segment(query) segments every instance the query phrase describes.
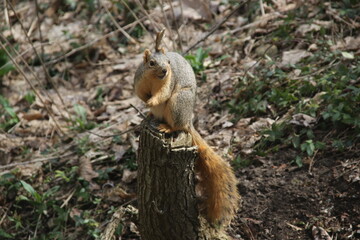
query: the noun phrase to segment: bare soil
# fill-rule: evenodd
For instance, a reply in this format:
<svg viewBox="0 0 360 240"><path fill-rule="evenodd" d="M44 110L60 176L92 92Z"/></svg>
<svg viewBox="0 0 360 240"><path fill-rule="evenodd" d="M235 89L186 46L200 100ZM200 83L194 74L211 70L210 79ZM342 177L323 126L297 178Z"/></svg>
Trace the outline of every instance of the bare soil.
<svg viewBox="0 0 360 240"><path fill-rule="evenodd" d="M312 226L318 226L323 227L333 239L360 239L360 186L359 181L352 183L350 179L353 173L359 169L359 152L345 153L336 153L332 152L316 157L313 161L313 166L310 173L309 165L299 168L289 165L289 160L294 158L294 152L280 152L272 157L258 160L257 164L239 171L240 191L243 198L243 206L240 212L238 221L233 226L233 234L240 234L243 239L314 239L312 232Z"/></svg>

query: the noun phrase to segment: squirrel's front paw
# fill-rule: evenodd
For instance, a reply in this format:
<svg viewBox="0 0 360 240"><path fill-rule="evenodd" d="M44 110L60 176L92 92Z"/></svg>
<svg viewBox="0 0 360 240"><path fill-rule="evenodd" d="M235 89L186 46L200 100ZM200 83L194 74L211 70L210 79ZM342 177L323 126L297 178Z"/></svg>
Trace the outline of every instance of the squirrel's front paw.
<svg viewBox="0 0 360 240"><path fill-rule="evenodd" d="M153 107L159 104L157 100L153 98L151 98L146 102L148 103L146 103L148 107Z"/></svg>

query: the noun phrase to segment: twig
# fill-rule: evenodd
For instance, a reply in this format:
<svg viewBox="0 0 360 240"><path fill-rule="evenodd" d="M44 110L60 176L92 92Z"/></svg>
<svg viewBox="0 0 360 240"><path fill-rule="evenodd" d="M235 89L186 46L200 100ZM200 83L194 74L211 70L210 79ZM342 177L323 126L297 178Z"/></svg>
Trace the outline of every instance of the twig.
<svg viewBox="0 0 360 240"><path fill-rule="evenodd" d="M163 0L160 0L160 6L162 14L163 14L163 19L164 17L166 27L170 36L170 38L172 41L174 48L176 45L176 43L173 36L172 35L171 27L168 19L166 16L164 8L163 4L164 6L164 4Z"/></svg>
<svg viewBox="0 0 360 240"><path fill-rule="evenodd" d="M250 28L254 28L256 27L265 21L268 21L280 17L278 16L282 16L281 13L277 12L275 12L264 16L259 20L256 21L243 26L237 28L230 31L231 34L234 34L240 31L245 30Z"/></svg>
<svg viewBox="0 0 360 240"><path fill-rule="evenodd" d="M334 67L335 66L339 65L342 62L340 61L336 63L335 64L336 60L335 58L334 60L330 62L331 63L325 65L325 66L318 69L306 75L301 76L297 77L294 77L293 80L299 80L313 76L317 74L319 74L324 71L328 69L330 69Z"/></svg>
<svg viewBox="0 0 360 240"><path fill-rule="evenodd" d="M70 115L67 109L64 101L58 90L57 86L50 75L49 74L48 70L47 70L42 58L38 53L25 29L25 28L12 5L8 0L8 3L19 23L28 41L37 57L40 61L43 71L48 82L51 84L62 104L65 108L65 109L69 116ZM59 111L62 117L65 118L65 117L62 112L63 111ZM45 91L49 99L51 99L52 98L48 95L47 91ZM40 85L41 83L41 81L37 78L36 78L39 82ZM40 24L40 18L39 20L39 26ZM39 29L40 33L42 32ZM43 51L43 48L40 49ZM42 41L42 39L39 40ZM56 106L57 108L59 107L57 106Z"/></svg>
<svg viewBox="0 0 360 240"><path fill-rule="evenodd" d="M61 155L59 156L53 156L42 158L34 159L29 161L21 162L14 163L2 166L0 166L0 169L4 169L18 166L22 165L26 165L35 163L39 162L48 161L52 159L58 158L62 158L70 156L76 153L72 152L69 152L71 153Z"/></svg>
<svg viewBox="0 0 360 240"><path fill-rule="evenodd" d="M32 239L36 239L37 233L41 219L42 214L39 214L38 220L37 221L36 226L33 237L32 238Z"/></svg>
<svg viewBox="0 0 360 240"><path fill-rule="evenodd" d="M40 43L44 42L43 41L43 39L41 27L41 22L42 22L39 15L39 9L38 0L35 0L36 10L36 11L38 26L39 33ZM41 58L43 61L42 57L44 56L44 49L42 44L41 47Z"/></svg>
<svg viewBox="0 0 360 240"><path fill-rule="evenodd" d="M1 227L4 220L12 206L12 203L10 203L10 205L5 212L0 221L0 225ZM4 206L3 208L5 208Z"/></svg>
<svg viewBox="0 0 360 240"><path fill-rule="evenodd" d="M80 47L73 49L65 54L58 58L45 63L46 66L57 63L58 62L73 55L74 54L85 49L99 41L108 37L120 31L119 29L116 30L111 32L104 35L103 36L91 41L88 43ZM144 17L139 20L133 22L122 28L125 30L134 26L140 22L147 18L148 17Z"/></svg>
<svg viewBox="0 0 360 240"><path fill-rule="evenodd" d="M118 29L130 42L130 43L135 44L138 42L133 38L118 24L115 19L112 15L111 13L107 8L103 2L104 1L100 1L100 2L102 6L105 10L113 23Z"/></svg>
<svg viewBox="0 0 360 240"><path fill-rule="evenodd" d="M175 14L174 9L172 3L172 1L168 0L167 0L169 5L170 5L170 7L174 23L175 23L175 29L177 33L178 37L178 43L180 50L181 53L183 50L181 40L181 36L179 32L179 29L178 22L175 17Z"/></svg>
<svg viewBox="0 0 360 240"><path fill-rule="evenodd" d="M13 29L11 24L10 19L9 13L7 5L7 0L4 0L4 15L5 21L9 28L12 35L13 35Z"/></svg>
<svg viewBox="0 0 360 240"><path fill-rule="evenodd" d="M302 231L303 229L294 225L287 222L285 222L286 224L287 225L293 229L297 231Z"/></svg>
<svg viewBox="0 0 360 240"><path fill-rule="evenodd" d="M260 4L260 8L262 16L265 15L264 5L263 4L263 0L259 0Z"/></svg>
<svg viewBox="0 0 360 240"><path fill-rule="evenodd" d="M360 26L360 24L353 21L352 22L352 23L347 21L341 17L339 15L335 10L331 8L331 4L330 6L326 11L326 13L330 15L337 20L346 24L351 28L355 28Z"/></svg>
<svg viewBox="0 0 360 240"><path fill-rule="evenodd" d="M62 208L68 204L68 202L69 202L76 191L76 188L74 188L67 198L60 207L61 208Z"/></svg>
<svg viewBox="0 0 360 240"><path fill-rule="evenodd" d="M146 10L142 4L139 0L135 0L135 1L140 8L143 12L148 18L152 24L154 28L156 31L157 32L158 32L160 28L156 23L155 25L155 21L154 21L151 16Z"/></svg>
<svg viewBox="0 0 360 240"><path fill-rule="evenodd" d="M244 78L250 70L256 66L260 61L261 60L263 59L267 52L272 46L271 44L264 52L264 53L259 59L255 61L255 63L244 71L242 78L239 78L239 80ZM239 99L241 92L242 91L240 91L235 98L237 100ZM235 87L233 91L237 90L236 89Z"/></svg>
<svg viewBox="0 0 360 240"><path fill-rule="evenodd" d="M200 43L207 39L211 34L212 34L221 26L235 13L248 2L250 1L248 0L246 1L244 1L241 3L236 7L226 16L219 22L213 26L211 30L203 37L196 42L196 43L189 47L186 51L181 54L184 55L195 47Z"/></svg>
<svg viewBox="0 0 360 240"><path fill-rule="evenodd" d="M255 238L253 233L251 229L248 224L246 219L245 219L241 222L246 226L247 230L246 228L248 235L247 233L248 237L250 237L251 240L256 240L256 238Z"/></svg>
<svg viewBox="0 0 360 240"><path fill-rule="evenodd" d="M25 66L30 72L32 76L36 79L39 84L41 84L41 82L37 75L33 70L28 64L21 54L18 53L16 49L12 46L4 36L0 33L0 36L10 48L16 55L17 57L15 58L18 58L19 57L22 62L23 62ZM62 117L65 118L65 117L61 112L59 109L59 108L55 103L56 108L58 108L59 112L60 112ZM45 91L46 94L49 99L51 99L51 98L47 91ZM67 112L70 117L71 119L71 116L69 112ZM62 101L62 104L64 105L66 104ZM61 97L60 100L62 100L63 99ZM44 103L43 101L42 103Z"/></svg>
<svg viewBox="0 0 360 240"><path fill-rule="evenodd" d="M184 20L184 13L183 4L183 0L181 0L179 1L180 9L180 14L181 12L180 17L181 15L180 19L180 22L183 22Z"/></svg>
<svg viewBox="0 0 360 240"><path fill-rule="evenodd" d="M146 116L144 113L143 113L136 107L132 104L129 105L134 108L145 120Z"/></svg>
<svg viewBox="0 0 360 240"><path fill-rule="evenodd" d="M66 135L61 129L51 110L50 110L48 106L42 98L40 94L32 83L28 78L27 76L20 66L14 59L7 49L6 48L0 40L0 45L1 47L5 52L16 67L17 69L23 76L26 81L30 86L34 92L35 94L40 100L44 106L50 116L53 120L57 129L61 135ZM2 36L1 32L0 35L1 36ZM2 37L5 39L7 38Z"/></svg>
<svg viewBox="0 0 360 240"><path fill-rule="evenodd" d="M186 45L188 42L188 38L189 40L187 32L186 27L183 28L184 25L186 25L186 23L188 20L184 18L184 17L183 0L180 0L179 2L181 13L181 18L180 22L183 24L179 27L179 31L182 32L183 32L183 39L187 40L186 41Z"/></svg>
<svg viewBox="0 0 360 240"><path fill-rule="evenodd" d="M4 0L4 17L6 24L10 27L11 27L10 24L8 11L7 6L7 0Z"/></svg>
<svg viewBox="0 0 360 240"><path fill-rule="evenodd" d="M17 56L14 57L15 60L19 60L17 59L20 58L26 54L31 50L34 48L30 47L28 48L22 52L20 54L18 51ZM42 43L36 45L36 46L34 45L35 48L38 48L42 46L40 45L50 45L53 43L48 42L50 43L44 43L40 44ZM8 62L7 63L0 67L0 71L5 68L9 66L12 63Z"/></svg>
<svg viewBox="0 0 360 240"><path fill-rule="evenodd" d="M122 2L130 12L132 15L137 21L141 27L142 27L144 31L148 32L148 31L144 25L142 23L134 12L128 5L124 0L121 0ZM150 34L151 38L154 40L155 40L152 34Z"/></svg>
<svg viewBox="0 0 360 240"><path fill-rule="evenodd" d="M89 130L88 132L99 137L103 138L107 138L111 137L120 136L129 132L134 131L140 127L138 126L140 125L136 126L120 133L116 134L107 135L103 135L93 132Z"/></svg>
<svg viewBox="0 0 360 240"><path fill-rule="evenodd" d="M27 35L30 36L31 36L34 30L37 25L38 21L38 18L37 18L33 19L33 20L27 32Z"/></svg>

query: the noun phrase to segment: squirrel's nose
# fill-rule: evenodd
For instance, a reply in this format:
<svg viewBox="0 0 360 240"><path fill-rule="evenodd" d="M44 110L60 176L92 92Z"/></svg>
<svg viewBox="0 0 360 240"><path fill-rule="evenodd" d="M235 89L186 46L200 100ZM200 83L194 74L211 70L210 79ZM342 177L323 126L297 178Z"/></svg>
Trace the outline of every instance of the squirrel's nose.
<svg viewBox="0 0 360 240"><path fill-rule="evenodd" d="M166 69L162 69L162 73L165 74L167 73L167 70Z"/></svg>

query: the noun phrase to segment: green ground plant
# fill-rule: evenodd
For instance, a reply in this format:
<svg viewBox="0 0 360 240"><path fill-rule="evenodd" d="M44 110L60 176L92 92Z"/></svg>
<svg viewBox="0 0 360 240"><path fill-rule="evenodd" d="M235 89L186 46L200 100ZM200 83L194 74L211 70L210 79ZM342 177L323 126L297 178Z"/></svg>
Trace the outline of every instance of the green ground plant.
<svg viewBox="0 0 360 240"><path fill-rule="evenodd" d="M11 107L8 101L8 100L1 95L0 96L0 107L1 105L0 112L0 129L2 129L5 131L9 130L12 127L17 123L19 122L19 119L17 115L12 106Z"/></svg>
<svg viewBox="0 0 360 240"><path fill-rule="evenodd" d="M9 72L15 69L13 65L10 61L10 60L7 55L5 51L6 50L0 49L0 84L1 82L2 76L3 76Z"/></svg>
<svg viewBox="0 0 360 240"><path fill-rule="evenodd" d="M71 128L80 132L84 132L84 131L93 129L96 125L97 124L93 122L88 120L87 117L87 113L86 109L82 106L78 104L75 104L74 106L74 110L76 114L76 115L73 121L73 125Z"/></svg>
<svg viewBox="0 0 360 240"><path fill-rule="evenodd" d="M200 47L196 52L195 56L190 54L185 56L185 59L187 59L192 67L195 73L199 75L201 80L204 81L206 81L206 75L204 72L205 68L204 63L205 59L209 57L209 53L210 51L209 49L205 50L204 49Z"/></svg>
<svg viewBox="0 0 360 240"><path fill-rule="evenodd" d="M22 180L17 177L16 171L4 174L0 176L0 188L6 197L7 201L13 201L12 211L7 214L7 219L14 224L5 229L0 227L0 236L4 239L23 239L24 234L28 234L28 229L32 229L38 231L39 235L33 234L33 239L75 239L81 232L94 239L98 238L100 233L99 224L95 219L99 214L96 209L100 206L101 200L89 191L90 184L78 176L78 167L67 168L59 169L48 175L44 185L36 185L36 179L32 179ZM68 189L72 198L68 205L64 205L62 197L65 185L73 187ZM67 232L67 225L71 222L78 229L74 236L69 236ZM27 218L21 217L24 210L28 211ZM0 198L0 202L6 199Z"/></svg>
<svg viewBox="0 0 360 240"><path fill-rule="evenodd" d="M360 57L344 51L330 51L330 47L335 43L327 40L324 36L320 36L315 42L320 47L312 56L294 65L290 65L285 68L278 65L277 60L266 57L266 63L254 69L254 73L239 79L235 98L227 103L231 112L236 114L237 118L248 117L269 117L273 119L279 119L288 113L290 117L296 114L305 114L314 118L316 122L311 126L296 126L289 120L274 123L271 128L263 132L264 137L256 146L257 154L263 155L271 151L275 151L285 147L292 147L298 150L300 154L294 161L300 166L302 165L300 158L313 156L317 151L331 147L335 147L340 150L359 142L360 132L360 82ZM281 34L291 34L292 29L286 27L286 23L282 28L270 35L276 38ZM295 71L299 72L299 76L290 75ZM329 133L333 138L324 138ZM347 131L346 135L340 136L343 131Z"/></svg>

